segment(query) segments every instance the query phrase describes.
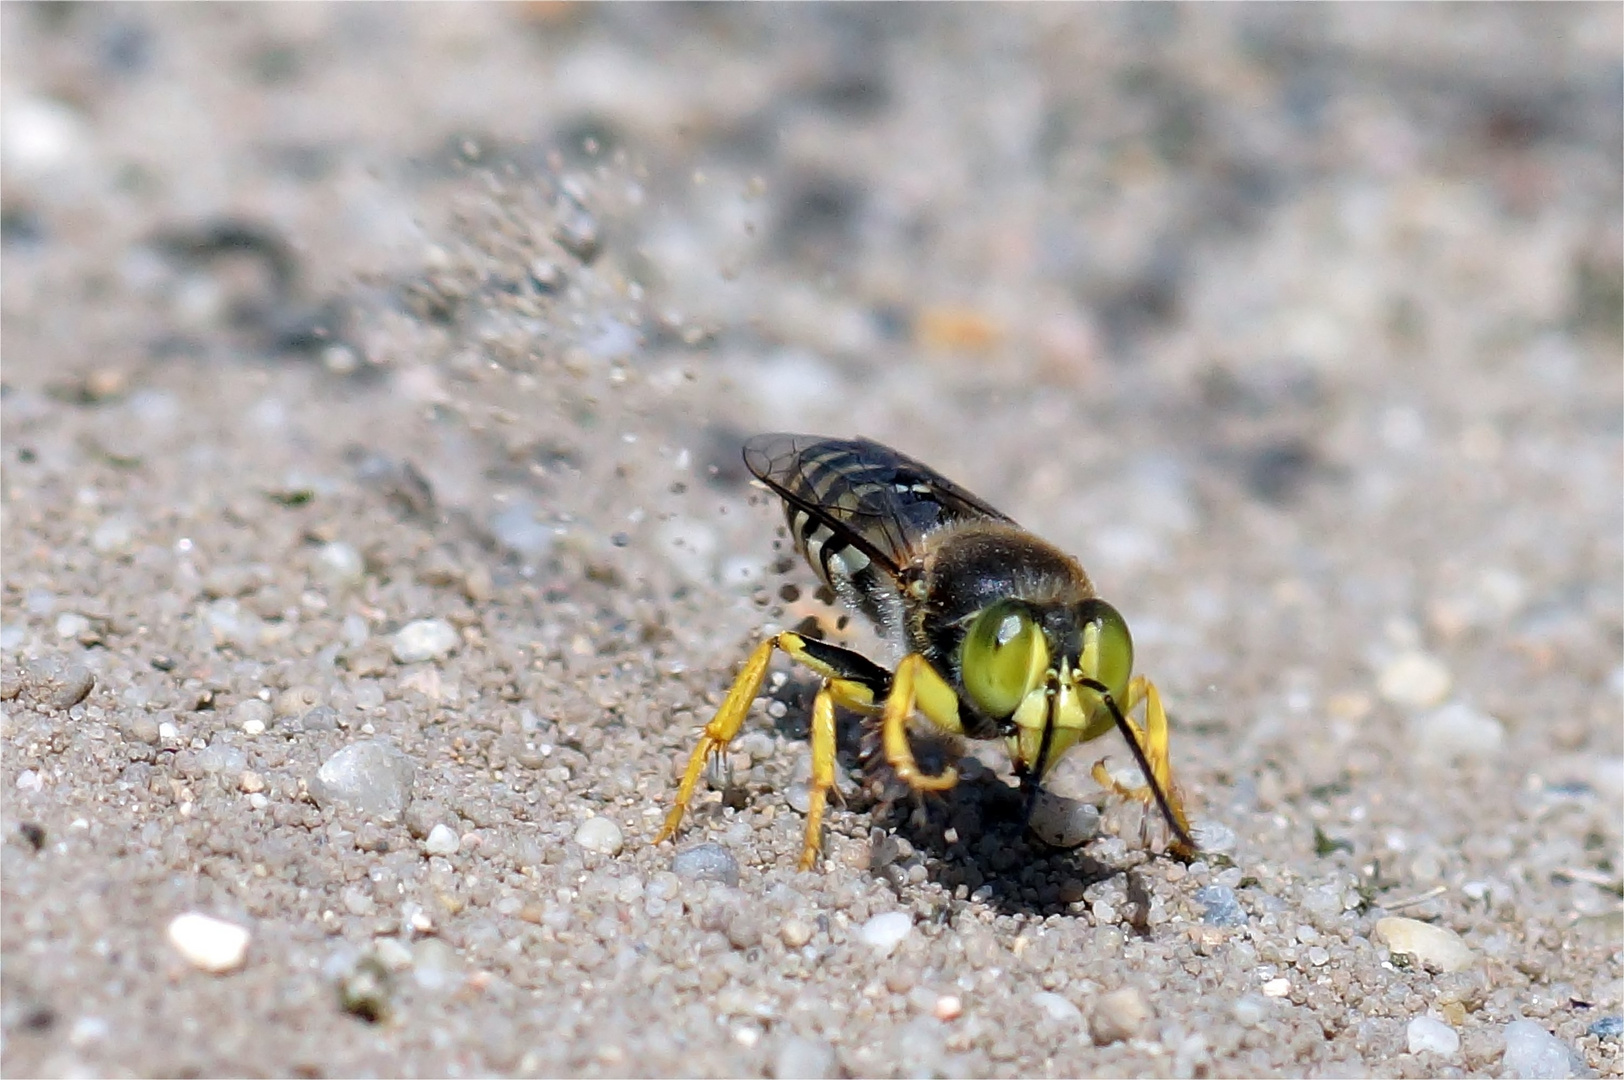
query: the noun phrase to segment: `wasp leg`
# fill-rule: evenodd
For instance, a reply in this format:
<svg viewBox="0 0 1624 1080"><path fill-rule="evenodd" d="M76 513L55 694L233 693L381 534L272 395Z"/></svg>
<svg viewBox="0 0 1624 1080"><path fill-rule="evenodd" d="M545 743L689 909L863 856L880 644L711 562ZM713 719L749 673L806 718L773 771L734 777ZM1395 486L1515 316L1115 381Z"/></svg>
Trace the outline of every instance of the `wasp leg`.
<svg viewBox="0 0 1624 1080"><path fill-rule="evenodd" d="M751 654L713 719L706 726L687 766L673 806L654 842L661 842L675 835L710 756L722 753L742 727L762 683L773 652L778 649L825 679L814 704L812 723L812 777L806 839L801 861L802 869L811 867L821 846L821 824L828 792L833 785L836 753L833 705L873 714L891 689L892 675L860 654L786 631L761 643Z"/></svg>
<svg viewBox="0 0 1624 1080"><path fill-rule="evenodd" d="M882 723L882 741L888 764L898 776L916 790L941 791L954 787L958 771L951 765L938 775L932 776L920 771L907 737L907 723L916 708L938 727L955 734L962 734L957 696L952 688L929 664L922 655L915 653L904 658L896 670L891 691L886 701Z"/></svg>
<svg viewBox="0 0 1624 1080"><path fill-rule="evenodd" d="M1143 730L1128 716L1127 723L1143 750L1155 781L1167 796L1168 806L1178 827L1187 837L1190 827L1171 771L1167 718L1158 690L1148 678L1140 674L1130 684L1123 710L1125 715L1133 711L1141 700L1145 703L1146 726ZM1091 776L1103 787L1121 796L1152 804L1156 798L1149 784L1131 788L1120 784L1108 773L1103 759L1094 765ZM1180 856L1192 856L1196 851L1175 837L1171 849Z"/></svg>

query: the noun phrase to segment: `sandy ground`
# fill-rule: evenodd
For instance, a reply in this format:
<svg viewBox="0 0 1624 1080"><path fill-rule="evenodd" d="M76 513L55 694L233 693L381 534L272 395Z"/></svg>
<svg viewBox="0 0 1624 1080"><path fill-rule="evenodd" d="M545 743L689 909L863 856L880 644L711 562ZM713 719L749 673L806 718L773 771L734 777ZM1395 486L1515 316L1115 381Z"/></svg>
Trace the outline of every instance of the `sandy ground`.
<svg viewBox="0 0 1624 1080"><path fill-rule="evenodd" d="M1624 1066L1621 660L1621 31L1619 6L1242 7L156 6L3 5L3 168L3 975L0 1026L6 1075L1619 1075ZM1174 764L1209 852L1187 865L1160 853L1162 834L1086 778L1095 758L1129 767L1114 735L1067 758L1052 786L1103 811L1103 832L1069 851L1019 836L1001 750L977 744L960 787L941 800L894 799L851 717L840 728L845 805L832 811L822 866L798 874L811 681L785 666L675 844L650 845L695 736L762 632L820 615L804 568L785 569L778 507L746 482L739 441L767 429L871 436L927 461L1080 558L1125 617L1172 710ZM247 931L197 934L191 911Z"/></svg>

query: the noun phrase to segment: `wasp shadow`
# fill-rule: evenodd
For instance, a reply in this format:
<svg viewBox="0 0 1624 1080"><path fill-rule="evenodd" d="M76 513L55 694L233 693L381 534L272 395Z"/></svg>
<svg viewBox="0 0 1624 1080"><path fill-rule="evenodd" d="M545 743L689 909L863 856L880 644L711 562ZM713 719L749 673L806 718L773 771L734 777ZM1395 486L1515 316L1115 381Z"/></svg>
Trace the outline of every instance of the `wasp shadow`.
<svg viewBox="0 0 1624 1080"><path fill-rule="evenodd" d="M911 742L921 770L935 775L954 763L962 763L959 783L943 793L917 793L895 778L878 749L878 734L872 718L837 710L837 760L851 780L842 797L849 811L868 814L875 830L870 868L905 895L910 885L909 869L922 863L928 881L936 883L950 897L949 908L961 907L971 894L1003 913L1040 917L1068 913L1087 887L1129 872L1130 899L1134 894L1132 873L1089 856L1082 846L1063 849L1046 844L1027 830L1023 793L971 759L961 759L966 745L961 739L911 732ZM808 739L811 707L821 682L796 673L768 694L785 708L768 712L776 731L789 739Z"/></svg>

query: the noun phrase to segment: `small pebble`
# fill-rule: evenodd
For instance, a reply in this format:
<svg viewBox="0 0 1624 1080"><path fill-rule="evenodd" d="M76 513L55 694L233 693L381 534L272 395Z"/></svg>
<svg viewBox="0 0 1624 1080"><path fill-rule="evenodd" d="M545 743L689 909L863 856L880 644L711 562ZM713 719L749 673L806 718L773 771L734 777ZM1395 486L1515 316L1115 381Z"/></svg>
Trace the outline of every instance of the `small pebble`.
<svg viewBox="0 0 1624 1080"><path fill-rule="evenodd" d="M1098 1046L1133 1038L1141 1030L1152 1015L1150 1007L1138 990L1129 987L1110 992L1100 997L1094 1006L1089 1023L1091 1035Z"/></svg>
<svg viewBox="0 0 1624 1080"><path fill-rule="evenodd" d="M1605 1039L1609 1038L1616 1039L1624 1034L1624 1016L1616 1015L1607 1015L1596 1020L1588 1027L1588 1033L1598 1038Z"/></svg>
<svg viewBox="0 0 1624 1080"><path fill-rule="evenodd" d="M415 775L415 765L407 755L391 743L384 740L365 740L346 747L329 757L309 783L309 790L319 805L342 804L368 816L391 821L399 820L410 803Z"/></svg>
<svg viewBox="0 0 1624 1080"><path fill-rule="evenodd" d="M240 791L249 794L253 794L265 791L265 782L263 776L257 772L250 770L245 770L240 773L238 780L238 787Z"/></svg>
<svg viewBox="0 0 1624 1080"><path fill-rule="evenodd" d="M1056 993L1045 991L1040 991L1033 994L1031 1000L1049 1018L1069 1028L1081 1026L1083 1015L1080 1009L1068 999Z"/></svg>
<svg viewBox="0 0 1624 1080"><path fill-rule="evenodd" d="M1452 676L1447 667L1439 660L1425 653L1415 651L1401 654L1386 665L1378 675L1378 691L1383 698L1394 705L1407 708L1432 708L1441 704L1447 697L1452 685Z"/></svg>
<svg viewBox="0 0 1624 1080"><path fill-rule="evenodd" d="M942 995L936 1000L933 1012L937 1019L945 1022L956 1019L963 1014L963 1006L962 999L956 995Z"/></svg>
<svg viewBox="0 0 1624 1080"><path fill-rule="evenodd" d="M795 1080L800 1077L809 1080L824 1080L838 1075L835 1050L825 1041L790 1035L784 1038L773 1058L771 1075L779 1080Z"/></svg>
<svg viewBox="0 0 1624 1080"><path fill-rule="evenodd" d="M1291 985L1288 979L1280 976L1264 983L1260 989L1265 996L1273 998L1283 998L1290 993Z"/></svg>
<svg viewBox="0 0 1624 1080"><path fill-rule="evenodd" d="M365 957L349 972L339 980L338 990L341 1007L345 1012L372 1023L378 1023L389 1018L393 985L392 973L376 955Z"/></svg>
<svg viewBox="0 0 1624 1080"><path fill-rule="evenodd" d="M788 948L797 949L807 944L812 937L813 927L808 923L798 918L792 917L784 920L780 926L779 934L782 941Z"/></svg>
<svg viewBox="0 0 1624 1080"><path fill-rule="evenodd" d="M1418 749L1436 758L1445 759L1490 757L1500 750L1505 740L1505 726L1496 718L1459 700L1418 718L1411 727L1412 737Z"/></svg>
<svg viewBox="0 0 1624 1080"><path fill-rule="evenodd" d="M1204 906L1203 921L1209 925L1222 926L1239 926L1247 923L1247 916L1240 904L1234 889L1226 885L1213 884L1195 891L1194 899Z"/></svg>
<svg viewBox="0 0 1624 1080"><path fill-rule="evenodd" d="M424 843L424 850L428 855L449 856L454 854L459 850L460 840L456 832L443 823L433 825Z"/></svg>
<svg viewBox="0 0 1624 1080"><path fill-rule="evenodd" d="M1091 803L1062 797L1041 789L1029 824L1033 834L1050 846L1069 849L1080 846L1098 835L1101 827L1101 815L1098 807Z"/></svg>
<svg viewBox="0 0 1624 1080"><path fill-rule="evenodd" d="M83 701L90 693L95 684L95 675L86 666L74 664L70 666L61 674L59 683L49 702L59 709L69 709Z"/></svg>
<svg viewBox="0 0 1624 1080"><path fill-rule="evenodd" d="M1543 1080L1547 1078L1566 1078L1578 1075L1574 1053L1567 1043L1551 1034L1538 1022L1526 1019L1510 1022L1505 1029L1505 1049L1501 1067L1502 1074L1510 1080Z"/></svg>
<svg viewBox="0 0 1624 1080"><path fill-rule="evenodd" d="M1409 918L1389 916L1378 921L1375 928L1376 936L1394 953L1407 954L1428 968L1445 973L1461 971L1471 966L1475 959L1474 951L1453 931L1447 928Z"/></svg>
<svg viewBox="0 0 1624 1080"><path fill-rule="evenodd" d="M678 877L694 880L714 881L733 887L739 883L740 869L737 860L727 849L716 843L704 843L678 853L673 857L671 869Z"/></svg>
<svg viewBox="0 0 1624 1080"><path fill-rule="evenodd" d="M398 663L404 664L443 659L458 645L460 639L454 627L444 619L423 619L409 623L395 634L392 646L392 654Z"/></svg>
<svg viewBox="0 0 1624 1080"><path fill-rule="evenodd" d="M187 961L200 970L212 973L223 973L233 970L243 963L250 939L250 932L244 927L197 912L190 912L177 917L169 924L167 933L170 943Z"/></svg>
<svg viewBox="0 0 1624 1080"><path fill-rule="evenodd" d="M312 569L315 577L330 588L337 590L352 588L361 583L365 572L364 558L354 546L341 541L335 541L322 546L317 555Z"/></svg>
<svg viewBox="0 0 1624 1080"><path fill-rule="evenodd" d="M235 726L247 731L251 725L256 725L261 734L273 720L273 713L270 705L256 697L251 697L239 702L232 710L232 719Z"/></svg>
<svg viewBox="0 0 1624 1080"><path fill-rule="evenodd" d="M911 916L904 912L888 912L869 918L859 930L859 938L884 956L889 956L902 941L912 932L913 924Z"/></svg>
<svg viewBox="0 0 1624 1080"><path fill-rule="evenodd" d="M574 841L584 849L613 856L621 851L624 845L624 837L620 826L610 818L595 815L583 822L577 829L574 835Z"/></svg>
<svg viewBox="0 0 1624 1080"><path fill-rule="evenodd" d="M1235 1019L1244 1027L1254 1026L1264 1018L1268 1010L1268 1003L1255 995L1247 994L1234 1003L1232 1010Z"/></svg>
<svg viewBox="0 0 1624 1080"><path fill-rule="evenodd" d="M1192 837L1203 854L1228 854L1234 851L1236 844L1236 835L1233 829L1226 825L1212 820L1202 820L1194 823L1191 829Z"/></svg>
<svg viewBox="0 0 1624 1080"><path fill-rule="evenodd" d="M1460 1036L1449 1024L1428 1016L1417 1016L1410 1021L1407 1027L1407 1039L1408 1051L1413 1054L1428 1052L1445 1057L1452 1057L1458 1053L1461 1045Z"/></svg>

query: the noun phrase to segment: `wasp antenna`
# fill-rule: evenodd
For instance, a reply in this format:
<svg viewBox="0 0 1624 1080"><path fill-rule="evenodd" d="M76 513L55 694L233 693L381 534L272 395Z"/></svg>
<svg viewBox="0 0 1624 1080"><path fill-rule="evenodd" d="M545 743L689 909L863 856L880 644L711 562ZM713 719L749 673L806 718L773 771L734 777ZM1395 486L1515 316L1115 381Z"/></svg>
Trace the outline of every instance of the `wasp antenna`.
<svg viewBox="0 0 1624 1080"><path fill-rule="evenodd" d="M1127 742L1164 818L1177 841L1192 851L1198 851L1199 847L1176 817L1166 794L1163 790L1133 729L1120 709L1107 687L1096 680L1087 678L1080 680L1082 685L1100 694L1111 714L1116 725Z"/></svg>

